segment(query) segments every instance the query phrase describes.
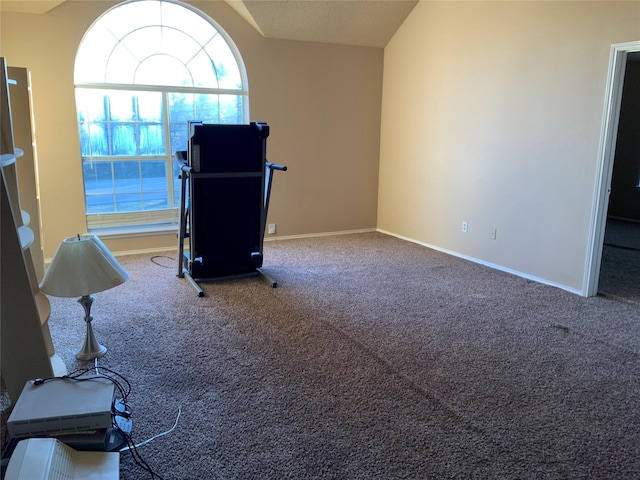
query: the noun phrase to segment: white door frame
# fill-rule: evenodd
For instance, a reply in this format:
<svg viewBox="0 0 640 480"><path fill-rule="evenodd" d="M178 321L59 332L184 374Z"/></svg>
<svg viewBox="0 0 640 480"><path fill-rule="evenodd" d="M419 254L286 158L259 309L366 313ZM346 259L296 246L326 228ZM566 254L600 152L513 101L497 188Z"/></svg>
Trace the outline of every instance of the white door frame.
<svg viewBox="0 0 640 480"><path fill-rule="evenodd" d="M597 294L608 207L614 160L622 94L626 65L627 53L640 51L640 41L612 45L611 49L605 96L605 101L599 148L597 176L591 215L590 231L582 293L585 296L593 296Z"/></svg>

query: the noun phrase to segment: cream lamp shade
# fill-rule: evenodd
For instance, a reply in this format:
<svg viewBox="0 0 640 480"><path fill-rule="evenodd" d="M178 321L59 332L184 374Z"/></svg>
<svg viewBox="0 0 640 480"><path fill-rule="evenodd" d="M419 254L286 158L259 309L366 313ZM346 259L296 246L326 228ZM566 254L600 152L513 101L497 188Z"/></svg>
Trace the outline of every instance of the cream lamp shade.
<svg viewBox="0 0 640 480"><path fill-rule="evenodd" d="M46 272L40 288L46 294L58 297L75 297L88 295L104 291L121 284L129 279L129 275L118 262L100 239L93 235L78 235L64 239L58 248Z"/></svg>

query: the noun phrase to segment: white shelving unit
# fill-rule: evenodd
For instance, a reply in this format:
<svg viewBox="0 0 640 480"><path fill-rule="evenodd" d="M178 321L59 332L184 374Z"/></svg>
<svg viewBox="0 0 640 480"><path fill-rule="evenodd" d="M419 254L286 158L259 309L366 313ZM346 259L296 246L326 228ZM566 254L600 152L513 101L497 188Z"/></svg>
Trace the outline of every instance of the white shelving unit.
<svg viewBox="0 0 640 480"><path fill-rule="evenodd" d="M30 379L64 375L67 371L64 363L55 353L48 325L51 308L48 298L39 289L39 281L44 270L44 264L39 235L39 213L36 182L33 174L35 170L31 134L30 115L23 112L30 112L30 100L27 86L8 79L5 59L1 57L0 72L2 76L0 85L1 109L0 125L1 141L0 155L2 176L0 266L1 270L0 351L0 370L11 401L15 403L25 384ZM21 133L19 138L29 139L29 145L24 145L23 149L15 148L13 131ZM22 75L25 82L28 78L23 68L16 72ZM12 98L12 88L19 94ZM22 209L22 203L28 204L29 208ZM36 267L34 263L34 255L38 259ZM24 172L29 178L20 178ZM25 168L20 168L23 161ZM13 123L19 119L20 123Z"/></svg>

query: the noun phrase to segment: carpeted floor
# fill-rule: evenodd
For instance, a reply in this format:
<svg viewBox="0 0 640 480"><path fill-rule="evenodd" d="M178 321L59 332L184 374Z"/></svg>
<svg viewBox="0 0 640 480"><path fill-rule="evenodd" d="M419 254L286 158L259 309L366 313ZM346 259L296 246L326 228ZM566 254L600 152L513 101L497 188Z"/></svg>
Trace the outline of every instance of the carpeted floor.
<svg viewBox="0 0 640 480"><path fill-rule="evenodd" d="M604 297L585 298L439 253L377 232L296 240L273 241L265 243L265 270L279 282L275 290L256 278L204 284L207 297L199 298L185 280L176 278L175 255L120 257L132 279L124 285L97 295L92 311L96 336L109 350L98 363L121 373L132 382L133 438L141 442L172 427L181 409L175 430L139 448L145 460L164 479L574 479L640 479L640 302ZM74 299L53 298L50 325L57 351L71 369L84 365L73 360L84 338L82 311ZM121 462L122 480L151 478L123 452Z"/></svg>
<svg viewBox="0 0 640 480"><path fill-rule="evenodd" d="M640 223L609 218L607 223L602 254L601 269L598 289L599 293L615 297L620 297L640 301Z"/></svg>

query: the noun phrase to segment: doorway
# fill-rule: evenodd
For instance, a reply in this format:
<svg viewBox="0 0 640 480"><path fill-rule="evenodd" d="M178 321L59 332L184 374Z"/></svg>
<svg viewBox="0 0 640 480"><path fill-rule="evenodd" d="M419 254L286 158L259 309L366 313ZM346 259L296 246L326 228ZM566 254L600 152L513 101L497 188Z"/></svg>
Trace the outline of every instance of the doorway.
<svg viewBox="0 0 640 480"><path fill-rule="evenodd" d="M605 283L611 279L604 276L616 271L617 263L625 265L628 260L623 256L615 255L615 259L610 255L611 251L626 250L630 245L611 239L619 219L609 217L609 207L616 154L616 148L625 79L628 62L636 62L640 56L640 41L612 45L610 58L599 153L598 181L592 211L592 218L583 292L587 297L598 294L601 272ZM609 223L609 233L605 246L605 234L606 232ZM624 172L626 168L616 168L617 172ZM622 269L618 269L618 273L622 273ZM640 195L640 189L636 192ZM636 182L640 181L637 177Z"/></svg>
<svg viewBox="0 0 640 480"><path fill-rule="evenodd" d="M618 127L614 163L613 167L598 288L598 293L606 295L640 301L640 52L631 52L627 55Z"/></svg>

